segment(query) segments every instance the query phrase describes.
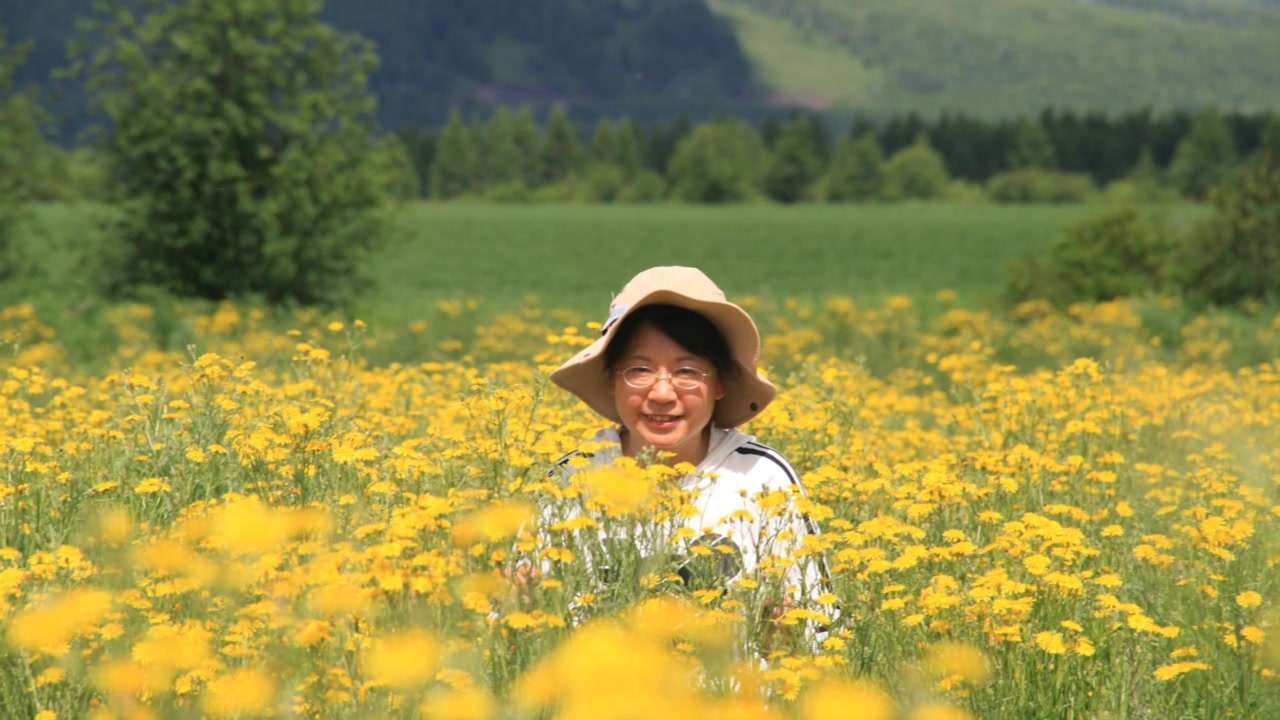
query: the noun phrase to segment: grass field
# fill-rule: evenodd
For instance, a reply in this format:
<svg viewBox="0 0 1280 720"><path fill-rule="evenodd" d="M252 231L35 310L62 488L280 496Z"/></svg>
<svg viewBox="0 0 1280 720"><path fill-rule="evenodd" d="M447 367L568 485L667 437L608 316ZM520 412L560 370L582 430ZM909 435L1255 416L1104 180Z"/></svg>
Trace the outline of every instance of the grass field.
<svg viewBox="0 0 1280 720"><path fill-rule="evenodd" d="M597 313L629 277L650 265L681 264L700 267L719 282L730 296L795 297L814 299L837 295L871 303L899 293L924 301L943 288L955 291L963 305L986 306L999 300L1010 263L1027 254L1044 252L1065 226L1099 211L1099 206L1006 207L951 205L877 205L861 207L599 207L418 207L404 214L399 242L383 257L378 274L385 281L381 312L410 312L437 299L466 295L499 305L518 303L527 295L535 295L546 305ZM1186 220L1201 211L1192 205L1174 208L1173 217Z"/></svg>

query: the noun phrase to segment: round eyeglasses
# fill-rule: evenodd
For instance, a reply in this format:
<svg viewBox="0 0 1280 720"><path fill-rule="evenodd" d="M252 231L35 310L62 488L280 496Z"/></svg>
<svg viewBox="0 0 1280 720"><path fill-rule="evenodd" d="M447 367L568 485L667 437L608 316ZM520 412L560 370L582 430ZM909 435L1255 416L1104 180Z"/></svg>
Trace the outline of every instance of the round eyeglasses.
<svg viewBox="0 0 1280 720"><path fill-rule="evenodd" d="M660 373L651 368L643 366L634 366L618 371L628 386L638 389L645 389L653 386L662 377L668 378L673 387L684 390L694 390L700 388L706 380L712 373L706 372L690 367L679 368L668 373Z"/></svg>

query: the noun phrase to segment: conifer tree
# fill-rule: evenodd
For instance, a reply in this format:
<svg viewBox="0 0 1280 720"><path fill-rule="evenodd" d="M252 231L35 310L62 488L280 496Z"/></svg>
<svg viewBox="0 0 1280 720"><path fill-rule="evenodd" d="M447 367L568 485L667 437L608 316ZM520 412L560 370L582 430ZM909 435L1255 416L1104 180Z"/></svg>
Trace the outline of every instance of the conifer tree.
<svg viewBox="0 0 1280 720"><path fill-rule="evenodd" d="M1235 164L1236 156L1233 137L1223 118L1214 108L1210 107L1202 111L1196 118L1188 134L1178 146L1170 166L1170 178L1175 187L1187 197L1198 200L1205 199L1211 190L1222 182Z"/></svg>
<svg viewBox="0 0 1280 720"><path fill-rule="evenodd" d="M523 161L516 134L516 118L506 106L498 108L482 132L483 142L479 144L478 150L483 160L483 184L489 187L518 184L525 185L522 171Z"/></svg>
<svg viewBox="0 0 1280 720"><path fill-rule="evenodd" d="M1019 122L1015 131L1014 146L1008 159L1008 164L1011 169L1052 169L1057 166L1056 153L1050 138L1042 124L1034 118L1024 118Z"/></svg>
<svg viewBox="0 0 1280 720"><path fill-rule="evenodd" d="M538 124L531 109L526 106L521 108L515 115L513 126L513 136L520 163L519 174L525 186L531 189L541 185L543 175L540 157L540 141Z"/></svg>
<svg viewBox="0 0 1280 720"><path fill-rule="evenodd" d="M437 139L434 160L432 165L430 185L433 197L444 200L455 198L478 189L478 177L481 171L479 154L472 136L474 132L465 123L460 113L455 109L450 115L447 123Z"/></svg>
<svg viewBox="0 0 1280 720"><path fill-rule="evenodd" d="M631 178L638 174L643 168L643 156L640 139L640 133L634 120L627 119L615 125L614 140L614 161L622 171L625 177Z"/></svg>
<svg viewBox="0 0 1280 720"><path fill-rule="evenodd" d="M179 295L216 299L251 296L304 303L348 303L369 279L364 261L385 236L386 208L397 180L394 146L379 136L368 79L379 63L371 43L359 36L341 32L320 20L320 3L297 0L141 0L101 3L84 24L72 75L83 78L94 109L102 120L102 153L114 192L123 200L110 228L128 255L121 264L124 284L162 288Z"/></svg>
<svg viewBox="0 0 1280 720"><path fill-rule="evenodd" d="M614 165L616 152L615 147L615 139L613 125L607 118L602 118L597 122L592 135L589 154L590 165Z"/></svg>
<svg viewBox="0 0 1280 720"><path fill-rule="evenodd" d="M561 182L572 178L580 169L580 160L581 152L580 141L577 131L571 123L563 106L558 106L551 115L542 142L539 155L544 179L549 183Z"/></svg>

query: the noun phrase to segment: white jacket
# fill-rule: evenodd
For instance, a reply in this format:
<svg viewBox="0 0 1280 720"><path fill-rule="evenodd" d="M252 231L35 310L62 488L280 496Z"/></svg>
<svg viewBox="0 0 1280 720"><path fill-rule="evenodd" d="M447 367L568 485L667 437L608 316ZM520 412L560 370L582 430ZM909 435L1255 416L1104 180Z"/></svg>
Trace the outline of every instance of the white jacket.
<svg viewBox="0 0 1280 720"><path fill-rule="evenodd" d="M713 428L706 457L697 466L695 474L682 479L682 490L691 492L698 512L684 523L699 537L688 545L732 543L738 562L727 558L718 569L720 579L731 584L753 572L761 559L771 555L785 560L803 546L805 535L819 535L818 526L789 502L784 513L765 519L756 501L757 496L778 491L788 492L793 489L803 496L804 490L797 472L780 453L735 429ZM819 552L811 552L798 560L789 561L785 581L788 593L798 600L804 598L815 600L829 589L825 560ZM566 478L574 472L570 460L576 457L588 457L592 466L607 465L617 459L621 452L621 438L616 428L607 428L592 438L592 444L605 444L608 448L589 455L576 450L556 463ZM661 549L641 548L641 554L648 554Z"/></svg>

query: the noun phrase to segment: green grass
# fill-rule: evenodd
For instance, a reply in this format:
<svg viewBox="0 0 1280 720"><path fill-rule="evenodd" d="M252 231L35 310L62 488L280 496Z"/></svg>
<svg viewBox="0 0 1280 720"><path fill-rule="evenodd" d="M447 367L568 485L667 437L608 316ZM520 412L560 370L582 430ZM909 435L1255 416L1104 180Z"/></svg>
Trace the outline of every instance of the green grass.
<svg viewBox="0 0 1280 720"><path fill-rule="evenodd" d="M351 311L377 329L396 331L423 320L432 328L424 348L444 337L467 338L499 313L520 309L531 296L545 308L566 309L585 319L600 319L613 295L636 273L650 266L674 264L701 267L734 299L755 296L766 302L790 298L814 301L844 295L863 305L876 305L889 295L909 295L927 317L936 315L938 290L953 290L961 306L999 309L1010 264L1023 257L1045 252L1067 225L1101 211L1100 205L1010 206L954 204L784 207L436 205L409 206L397 219L392 243L373 262L379 288ZM41 318L53 325L76 362L90 362L115 342L103 317L112 304L99 295L105 277L94 253L104 240L94 221L103 208L48 205L36 208L18 245L25 262L17 279L0 287L0 305L33 302ZM159 347L182 350L191 337L169 310L157 314L153 334ZM1204 213L1202 206L1178 205L1166 209L1172 220L1182 222ZM442 311L438 301L475 300L479 306L457 316ZM387 356L417 356L418 347L385 348Z"/></svg>
<svg viewBox="0 0 1280 720"><path fill-rule="evenodd" d="M709 5L713 10L733 23L738 39L751 62L754 75L760 84L792 102L812 103L820 109L832 104L844 105L866 101L875 87L882 81L881 73L874 71L835 42L804 32L786 20L755 12L744 6L722 0L710 0Z"/></svg>
<svg viewBox="0 0 1280 720"><path fill-rule="evenodd" d="M727 208L668 206L659 207L471 206L416 206L401 219L397 243L380 259L377 272L384 288L368 307L372 314L400 318L440 299L475 297L497 306L512 306L532 294L544 304L598 315L629 277L648 266L673 264L701 267L732 296L817 298L839 294L872 303L892 294L906 294L923 301L943 289L953 289L965 305L989 305L999 300L1009 265L1020 257L1045 251L1067 225L1101 210L1095 205L1062 206L900 205L801 207L754 206ZM1176 220L1190 218L1200 211L1193 206L1177 206L1171 213Z"/></svg>

